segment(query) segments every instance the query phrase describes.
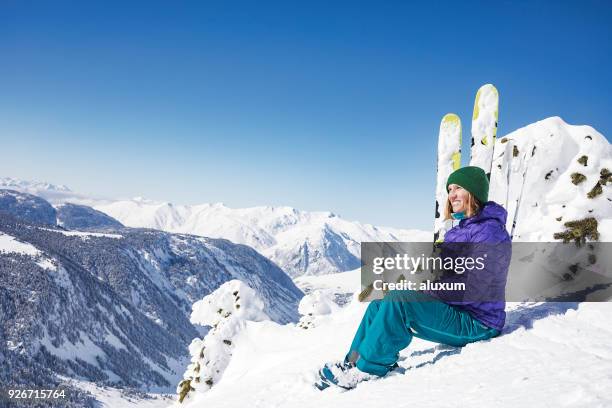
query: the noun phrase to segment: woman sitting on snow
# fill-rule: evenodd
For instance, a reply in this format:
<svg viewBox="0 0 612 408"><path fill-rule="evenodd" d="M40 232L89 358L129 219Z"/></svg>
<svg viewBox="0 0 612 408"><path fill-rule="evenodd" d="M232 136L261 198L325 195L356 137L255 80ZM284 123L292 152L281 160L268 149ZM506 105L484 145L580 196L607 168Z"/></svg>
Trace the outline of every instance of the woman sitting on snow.
<svg viewBox="0 0 612 408"><path fill-rule="evenodd" d="M507 214L504 208L488 199L489 183L484 171L478 167L469 166L457 170L450 175L446 186L449 194L445 214L446 219L460 219L459 223L446 233L442 247L450 247L452 243L469 243L471 253L462 255L475 256L480 243L496 252L488 255L487 267L476 275L472 275L462 300L453 299L442 291L427 293L409 290L388 292L383 300L372 301L366 311L343 363L325 365L319 373L322 380L315 385L321 390L333 385L348 389L355 387L358 382L385 375L397 366L400 351L409 345L414 336L427 340L453 346L463 346L469 343L492 338L500 334L505 322L505 288L510 257L510 238L505 228ZM454 281L468 280L466 274L455 274Z"/></svg>

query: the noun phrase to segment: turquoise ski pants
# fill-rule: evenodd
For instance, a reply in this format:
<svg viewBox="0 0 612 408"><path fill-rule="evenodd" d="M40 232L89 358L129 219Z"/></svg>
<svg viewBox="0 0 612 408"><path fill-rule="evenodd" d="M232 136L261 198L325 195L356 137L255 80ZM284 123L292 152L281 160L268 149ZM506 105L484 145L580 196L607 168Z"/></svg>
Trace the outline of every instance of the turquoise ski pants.
<svg viewBox="0 0 612 408"><path fill-rule="evenodd" d="M481 323L467 312L447 304L421 292L405 290L403 291L391 291L387 293L384 300L375 300L370 303L361 321L346 357L347 361L356 359L356 365L362 371L380 376L384 376L398 360L400 351L408 346L414 336L427 340L453 346L463 346L469 343L496 337L500 332Z"/></svg>

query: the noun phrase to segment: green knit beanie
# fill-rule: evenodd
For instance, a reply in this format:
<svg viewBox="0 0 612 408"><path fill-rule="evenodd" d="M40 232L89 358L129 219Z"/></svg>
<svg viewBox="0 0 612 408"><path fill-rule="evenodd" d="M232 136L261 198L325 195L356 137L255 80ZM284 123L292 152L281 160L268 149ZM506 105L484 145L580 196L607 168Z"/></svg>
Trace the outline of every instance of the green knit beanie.
<svg viewBox="0 0 612 408"><path fill-rule="evenodd" d="M448 178L446 185L447 191L450 184L457 184L471 193L483 204L488 201L489 182L485 173L484 170L479 167L473 166L468 166L455 170Z"/></svg>

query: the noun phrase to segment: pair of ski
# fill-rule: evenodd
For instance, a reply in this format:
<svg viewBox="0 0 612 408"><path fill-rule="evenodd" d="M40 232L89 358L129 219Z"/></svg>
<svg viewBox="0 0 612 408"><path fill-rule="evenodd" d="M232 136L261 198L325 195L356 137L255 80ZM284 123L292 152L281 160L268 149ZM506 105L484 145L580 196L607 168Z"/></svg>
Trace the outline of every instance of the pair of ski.
<svg viewBox="0 0 612 408"><path fill-rule="evenodd" d="M446 187L446 182L451 173L461 167L461 155L462 133L461 121L458 115L451 113L444 115L440 125L438 145L435 212L434 229L434 243L442 242L445 234L451 227L451 221L444 219L445 208L447 204L448 194ZM497 132L498 110L499 97L497 89L491 84L485 84L477 91L473 109L471 151L470 165L481 167L490 179L494 152L495 140Z"/></svg>
<svg viewBox="0 0 612 408"><path fill-rule="evenodd" d="M490 181L489 199L503 206L507 211L507 221L506 228L512 238L517 237L517 221L520 215L521 204L530 162L536 151L535 145L518 146L515 140L502 138L500 143L496 143L498 119L499 93L492 84L485 84L477 90L474 106L471 131L472 132L470 165L482 167ZM438 145L436 191L434 230L434 243L442 242L445 234L451 227L451 221L443 219L448 196L446 189L446 182L450 174L461 166L461 145L462 141L461 120L455 113L449 113L443 117L440 126Z"/></svg>

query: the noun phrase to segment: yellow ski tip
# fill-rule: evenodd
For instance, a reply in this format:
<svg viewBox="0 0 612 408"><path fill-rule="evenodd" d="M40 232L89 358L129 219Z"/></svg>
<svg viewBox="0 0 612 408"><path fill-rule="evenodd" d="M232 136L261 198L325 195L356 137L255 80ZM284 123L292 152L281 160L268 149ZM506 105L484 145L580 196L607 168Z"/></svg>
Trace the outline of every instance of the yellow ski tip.
<svg viewBox="0 0 612 408"><path fill-rule="evenodd" d="M482 92L486 90L490 90L492 92L499 98L499 94L497 88L492 84L488 83L481 86L478 90L476 94L474 105L473 115L472 120L473 121L477 119L479 115L479 100ZM496 113L496 118L497 116L497 111Z"/></svg>
<svg viewBox="0 0 612 408"><path fill-rule="evenodd" d="M458 115L454 113L448 113L442 118L441 122L444 123L452 123L458 125L462 124Z"/></svg>

